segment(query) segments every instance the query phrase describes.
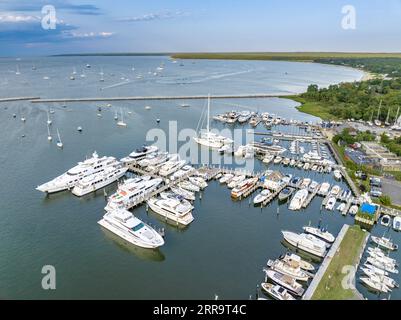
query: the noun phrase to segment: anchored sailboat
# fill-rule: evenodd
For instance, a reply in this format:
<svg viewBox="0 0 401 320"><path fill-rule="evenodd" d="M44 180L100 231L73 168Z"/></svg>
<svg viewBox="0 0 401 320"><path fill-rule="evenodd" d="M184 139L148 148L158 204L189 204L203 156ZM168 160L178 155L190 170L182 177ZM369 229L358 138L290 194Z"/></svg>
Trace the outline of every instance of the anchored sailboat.
<svg viewBox="0 0 401 320"><path fill-rule="evenodd" d="M208 95L207 114L207 124L206 131L202 131L201 129L197 137L194 137L194 139L198 144L213 148L219 149L220 148L224 145L233 143L234 142L230 139L220 135L218 135L210 131L210 94ZM202 118L203 114L202 112L201 118ZM200 120L199 122L201 122L201 119Z"/></svg>
<svg viewBox="0 0 401 320"><path fill-rule="evenodd" d="M58 135L57 147L61 148L61 149L63 148L63 144L61 140L60 134L58 128L57 131L57 137Z"/></svg>
<svg viewBox="0 0 401 320"><path fill-rule="evenodd" d="M126 127L128 125L124 122L122 108L121 110L121 120L117 122L117 125L122 127Z"/></svg>

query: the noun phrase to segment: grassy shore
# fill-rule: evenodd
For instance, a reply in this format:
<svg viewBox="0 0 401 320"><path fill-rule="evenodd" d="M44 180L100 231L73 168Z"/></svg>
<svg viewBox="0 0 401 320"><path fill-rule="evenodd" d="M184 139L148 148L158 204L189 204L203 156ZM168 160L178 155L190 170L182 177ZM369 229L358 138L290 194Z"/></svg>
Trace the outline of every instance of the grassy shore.
<svg viewBox="0 0 401 320"><path fill-rule="evenodd" d="M307 101L303 98L297 95L292 95L284 97L293 100L300 103L301 105L297 107L296 107L298 111L312 115L320 118L324 120L338 120L336 119L338 118L331 114L327 111L327 106L323 106L321 103L315 102Z"/></svg>
<svg viewBox="0 0 401 320"><path fill-rule="evenodd" d="M318 59L335 58L401 58L401 53L354 53L332 52L267 52L263 53L259 52L239 53L230 53L180 53L172 54L172 58L179 59L208 59L253 60L266 60L299 61L307 61L312 62Z"/></svg>
<svg viewBox="0 0 401 320"><path fill-rule="evenodd" d="M355 225L348 229L341 243L337 252L331 261L325 273L315 291L312 297L312 300L348 300L357 298L356 292L352 289L344 289L342 285L343 278L349 274L343 274L342 271L344 266L354 266L358 261L361 250L367 234L359 226Z"/></svg>

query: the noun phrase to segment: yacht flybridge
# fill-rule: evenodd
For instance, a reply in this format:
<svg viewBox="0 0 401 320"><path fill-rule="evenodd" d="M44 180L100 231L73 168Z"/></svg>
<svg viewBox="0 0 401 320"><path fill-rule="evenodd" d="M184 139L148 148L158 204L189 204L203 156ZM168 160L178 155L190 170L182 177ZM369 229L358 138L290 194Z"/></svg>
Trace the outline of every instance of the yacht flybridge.
<svg viewBox="0 0 401 320"><path fill-rule="evenodd" d="M70 169L65 173L57 177L52 180L41 185L36 188L39 191L49 193L53 193L73 188L75 185L83 179L91 175L102 172L106 168L114 165L118 165L120 163L113 157L99 157L95 151L91 158L87 159L83 162L79 162L76 166Z"/></svg>
<svg viewBox="0 0 401 320"><path fill-rule="evenodd" d="M198 144L211 148L219 149L223 146L225 145L229 145L233 143L233 140L232 140L228 138L217 134L210 131L210 94L208 95L207 116L207 124L206 131L202 131L201 129L197 137L194 137L194 139Z"/></svg>
<svg viewBox="0 0 401 320"><path fill-rule="evenodd" d="M161 246L164 244L164 240L159 233L139 219L135 217L128 211L124 209L117 209L106 213L98 223L105 228L127 241L137 246L144 248L156 248Z"/></svg>

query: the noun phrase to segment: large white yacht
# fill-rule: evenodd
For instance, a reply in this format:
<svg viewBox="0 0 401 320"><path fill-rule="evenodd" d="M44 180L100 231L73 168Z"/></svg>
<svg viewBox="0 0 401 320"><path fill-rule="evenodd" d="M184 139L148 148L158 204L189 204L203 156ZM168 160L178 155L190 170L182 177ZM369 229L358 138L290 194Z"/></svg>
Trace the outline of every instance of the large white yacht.
<svg viewBox="0 0 401 320"><path fill-rule="evenodd" d="M208 95L207 116L207 124L206 131L200 131L197 137L194 137L195 142L196 142L201 145L212 148L219 149L224 145L231 144L233 143L233 140L223 136L217 134L210 131L210 95Z"/></svg>
<svg viewBox="0 0 401 320"><path fill-rule="evenodd" d="M159 175L164 177L169 175L175 172L184 166L186 162L185 160L179 160L177 161L169 161L167 162L160 168Z"/></svg>
<svg viewBox="0 0 401 320"><path fill-rule="evenodd" d="M125 163L130 163L138 161L142 159L146 156L150 154L158 151L158 147L156 146L144 146L142 147L137 149L131 153L130 152L129 156L122 158L121 161Z"/></svg>
<svg viewBox="0 0 401 320"><path fill-rule="evenodd" d="M124 209L117 209L106 213L98 223L105 228L127 241L142 248L156 248L161 246L164 244L164 240L159 233L139 219L133 216L132 213Z"/></svg>
<svg viewBox="0 0 401 320"><path fill-rule="evenodd" d="M131 178L127 180L119 186L117 191L113 195L109 197L107 206L105 208L106 211L110 211L114 210L118 208L126 207L132 201L139 198L147 195L153 191L162 183L162 179L160 178L153 179L149 176L143 176L141 177Z"/></svg>
<svg viewBox="0 0 401 320"><path fill-rule="evenodd" d="M76 166L70 169L65 173L48 182L41 185L36 188L38 191L49 193L53 193L73 188L76 184L84 178L96 173L102 172L106 168L114 165L118 165L120 163L113 157L99 157L95 151L91 158L87 159L83 162L79 162Z"/></svg>
<svg viewBox="0 0 401 320"><path fill-rule="evenodd" d="M144 168L145 167L157 165L166 161L169 159L169 154L166 152L161 152L159 153L153 153L148 155L138 162L138 164L139 166Z"/></svg>
<svg viewBox="0 0 401 320"><path fill-rule="evenodd" d="M153 211L163 217L169 220L173 221L177 223L185 226L190 224L194 219L192 213L193 206L187 203L184 203L178 199L162 199L153 197L147 201L147 203L151 209Z"/></svg>
<svg viewBox="0 0 401 320"><path fill-rule="evenodd" d="M116 181L122 177L127 172L128 168L120 165L108 167L105 170L98 173L96 173L84 178L76 184L74 188L72 189L72 193L77 196L83 196L89 193L93 192L106 186Z"/></svg>
<svg viewBox="0 0 401 320"><path fill-rule="evenodd" d="M327 249L327 243L321 240L310 234L298 234L288 231L282 231L285 240L289 243L295 247L319 257L324 257L326 253Z"/></svg>
<svg viewBox="0 0 401 320"><path fill-rule="evenodd" d="M308 194L309 194L307 189L300 189L300 190L296 192L290 203L288 208L291 210L297 210L301 209L302 205L308 196Z"/></svg>

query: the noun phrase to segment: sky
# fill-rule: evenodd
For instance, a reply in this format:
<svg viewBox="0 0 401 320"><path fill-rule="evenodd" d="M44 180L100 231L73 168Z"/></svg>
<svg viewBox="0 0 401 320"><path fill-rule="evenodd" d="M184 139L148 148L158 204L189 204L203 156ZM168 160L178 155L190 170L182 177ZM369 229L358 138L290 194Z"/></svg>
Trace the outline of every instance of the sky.
<svg viewBox="0 0 401 320"><path fill-rule="evenodd" d="M145 0L0 0L0 56L22 56L73 53L144 52L193 52L322 51L363 52L401 52L401 0ZM52 5L55 10L52 20L41 9L46 5ZM54 29L49 28L48 21L54 21Z"/></svg>

